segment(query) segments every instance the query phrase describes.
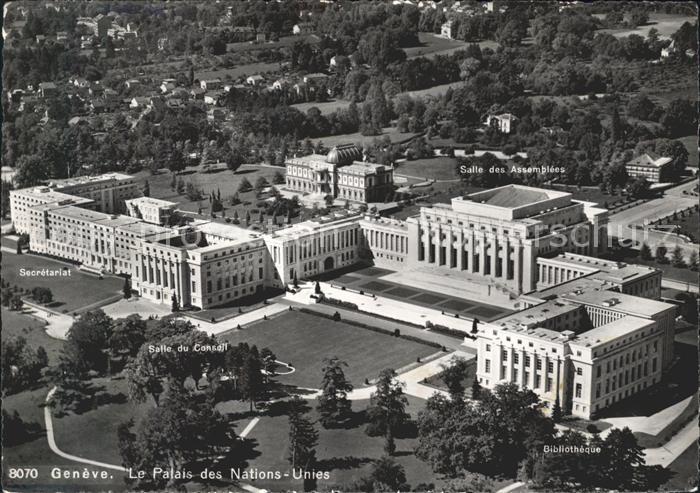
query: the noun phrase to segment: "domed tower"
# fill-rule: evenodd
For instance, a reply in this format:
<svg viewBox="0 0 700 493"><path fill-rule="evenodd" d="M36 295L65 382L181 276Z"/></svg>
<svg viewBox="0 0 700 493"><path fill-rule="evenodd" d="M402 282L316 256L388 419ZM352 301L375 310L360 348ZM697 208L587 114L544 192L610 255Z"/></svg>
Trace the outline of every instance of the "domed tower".
<svg viewBox="0 0 700 493"><path fill-rule="evenodd" d="M338 166L343 166L351 164L355 161L361 161L363 156L361 151L355 144L343 144L345 145L334 146L327 155L326 160L327 163L334 164Z"/></svg>

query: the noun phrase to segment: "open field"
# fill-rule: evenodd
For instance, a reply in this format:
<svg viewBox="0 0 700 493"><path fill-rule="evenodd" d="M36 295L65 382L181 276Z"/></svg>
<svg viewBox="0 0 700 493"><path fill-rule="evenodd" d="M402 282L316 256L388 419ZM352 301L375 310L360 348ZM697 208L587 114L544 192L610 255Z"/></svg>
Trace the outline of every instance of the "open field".
<svg viewBox="0 0 700 493"><path fill-rule="evenodd" d="M435 157L437 158L420 159L402 162L395 168L395 175L402 175L422 177L429 179L446 180L460 178L456 171L456 167L457 159L448 157Z"/></svg>
<svg viewBox="0 0 700 493"><path fill-rule="evenodd" d="M314 142L321 141L326 147L330 147L346 143L356 143L361 149L364 143L370 143L376 139L382 141L388 136L392 144L395 143L401 143L411 139L418 134L407 132L403 133L398 131L396 127L384 127L382 135L372 136L364 136L358 132L350 134L344 134L324 137L314 140Z"/></svg>
<svg viewBox="0 0 700 493"><path fill-rule="evenodd" d="M30 346L35 349L41 346L45 349L48 355L50 365L58 363L58 357L63 346L63 341L48 336L44 329L46 323L30 315L22 314L18 312L7 310L3 308L1 312L2 326L2 336L4 340L16 336L25 338Z"/></svg>
<svg viewBox="0 0 700 493"><path fill-rule="evenodd" d="M430 57L429 55L444 54L448 54L455 50L462 49L466 47L468 43L458 40L454 40L443 37L433 33L425 32L418 33L420 46L404 48L407 58L414 58L423 56Z"/></svg>
<svg viewBox="0 0 700 493"><path fill-rule="evenodd" d="M347 362L346 375L357 388L363 386L364 380L375 378L382 369L389 368L398 369L436 352L436 349L427 345L357 327L342 322L336 322L320 317L295 311L284 313L278 317L251 325L243 330L221 335L219 339L235 344L246 342L259 348L268 347L274 352L279 360L296 367L296 371L290 375L276 377L280 382L307 388L318 388L321 382L323 362L324 358L337 357Z"/></svg>
<svg viewBox="0 0 700 493"><path fill-rule="evenodd" d="M660 38L668 38L679 29L684 22L690 22L691 24L697 20L695 17L679 15L677 14L651 13L647 24L633 28L602 29L597 32L602 33L609 33L616 37L625 37L631 34L636 34L646 38L649 31L653 28L657 30Z"/></svg>
<svg viewBox="0 0 700 493"><path fill-rule="evenodd" d="M231 52L240 53L249 51L264 50L270 50L282 48L288 48L293 46L297 42L305 41L311 44L318 42L321 39L314 35L290 35L290 36L281 36L278 41L262 42L244 42L226 43L226 51Z"/></svg>
<svg viewBox="0 0 700 493"><path fill-rule="evenodd" d="M245 166L234 172L227 170L209 173L196 172L192 173L184 173L177 175L178 181L181 177L185 184L190 183L203 191L204 199L200 201L193 201L171 189L172 174L168 172L162 172L156 175L151 175L146 172L138 173L138 177L148 180L152 197L179 203L179 208L186 211L195 212L201 207L204 214L208 211L210 206L208 198L209 193L220 191L227 217L232 217L234 209L238 210L241 220L245 217L245 211L254 209L257 202L254 191L240 193L239 197L242 202L252 202L247 205L242 203L232 207L228 201L237 191L242 181L246 179L254 186L259 177L263 177L271 184L276 172L284 173L284 167L275 168L264 166L251 167Z"/></svg>
<svg viewBox="0 0 700 493"><path fill-rule="evenodd" d="M31 289L38 286L48 288L53 292L54 301L48 307L60 312L72 312L119 295L123 286L123 279L106 275L101 281L97 276L81 272L73 265L51 259L29 254L21 255L9 254L5 253L2 259L2 269L3 279L11 284L27 289ZM36 270L47 269L54 271L64 269L69 269L70 276L46 276L39 274L34 276L20 275L20 269Z"/></svg>
<svg viewBox="0 0 700 493"><path fill-rule="evenodd" d="M253 75L263 75L268 72L281 70L281 63L272 63L260 62L258 63L245 64L236 67L211 70L201 70L195 72L195 78L201 80L219 78L225 81L231 81L243 77L247 77Z"/></svg>
<svg viewBox="0 0 700 493"><path fill-rule="evenodd" d="M330 100L332 101L320 102L311 102L299 103L291 105L290 106L306 114L310 108L315 107L319 109L322 114L328 114L333 112L339 109L344 109L351 105L349 101L341 99Z"/></svg>
<svg viewBox="0 0 700 493"><path fill-rule="evenodd" d="M350 101L339 99L321 103L315 102L297 103L290 106L299 110L305 113L312 107L318 108L322 114L328 114L340 109L345 109L350 105ZM407 91L399 93L396 97L403 95L407 95L414 98L433 96L441 96L450 88L456 88L462 85L462 80L450 83L436 86L425 89L412 91ZM357 105L361 106L362 102Z"/></svg>

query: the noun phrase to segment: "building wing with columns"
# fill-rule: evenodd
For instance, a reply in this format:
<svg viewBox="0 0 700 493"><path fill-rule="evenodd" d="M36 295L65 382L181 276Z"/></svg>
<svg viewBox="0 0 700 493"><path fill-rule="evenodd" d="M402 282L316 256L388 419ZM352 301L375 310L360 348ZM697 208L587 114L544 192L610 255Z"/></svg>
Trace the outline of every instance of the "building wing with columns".
<svg viewBox="0 0 700 493"><path fill-rule="evenodd" d="M607 210L595 207L590 203L571 200L572 194L516 185L510 185L453 199L450 204L435 204L430 207L423 207L418 215L408 218L405 222L367 219L362 222L367 248L374 260L387 266L400 266L407 269L426 266L469 273L474 278L484 279L506 286L517 295L532 291L537 287L538 279L537 259L541 256L567 251L588 255L597 255L605 251L607 240Z"/></svg>

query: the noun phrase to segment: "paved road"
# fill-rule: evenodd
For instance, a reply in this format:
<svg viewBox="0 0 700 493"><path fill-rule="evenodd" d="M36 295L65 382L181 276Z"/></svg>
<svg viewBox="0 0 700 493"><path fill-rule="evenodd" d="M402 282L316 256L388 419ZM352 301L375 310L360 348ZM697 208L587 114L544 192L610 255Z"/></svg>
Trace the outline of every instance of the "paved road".
<svg viewBox="0 0 700 493"><path fill-rule="evenodd" d="M670 250L679 245L687 257L691 251L698 251L698 246L674 235L660 232L634 229L629 225L642 224L655 220L667 215L693 206L698 203L698 198L691 195L683 195L683 191L692 190L697 184L696 180L665 190L664 196L611 215L608 230L609 236L634 241L636 246L646 242L653 250L656 245L663 243Z"/></svg>

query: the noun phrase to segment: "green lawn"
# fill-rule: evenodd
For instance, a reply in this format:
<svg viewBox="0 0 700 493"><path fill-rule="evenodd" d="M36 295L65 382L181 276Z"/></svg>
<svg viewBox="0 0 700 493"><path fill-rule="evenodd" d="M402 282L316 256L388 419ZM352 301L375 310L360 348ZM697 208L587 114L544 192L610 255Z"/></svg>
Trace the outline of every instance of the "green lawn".
<svg viewBox="0 0 700 493"><path fill-rule="evenodd" d="M244 166L235 172L227 170L209 173L196 172L192 173L184 173L177 175L177 179L182 179L185 184L190 183L203 191L204 199L200 201L193 201L184 195L179 194L171 188L172 173L164 171L154 176L147 172L142 172L136 175L148 181L152 197L179 203L179 209L196 213L201 208L203 214L208 214L210 205L208 197L212 192L216 193L220 192L227 217L233 217L234 210L238 212L240 219L243 220L247 211L257 210L256 204L259 200L256 196L254 191L239 193L239 198L243 203L231 207L229 200L237 191L242 181L246 179L254 186L259 177L264 177L271 185L275 174L279 172L284 175L285 171L283 167L275 168L264 166ZM252 218L257 221L257 216Z"/></svg>
<svg viewBox="0 0 700 493"><path fill-rule="evenodd" d="M402 162L395 168L395 174L400 175L417 176L427 179L446 180L459 178L456 168L457 159L448 157L434 157L436 158L420 159Z"/></svg>
<svg viewBox="0 0 700 493"><path fill-rule="evenodd" d="M277 317L251 325L242 330L223 335L218 338L234 344L246 342L259 348L268 347L275 353L278 359L295 367L296 371L290 375L277 377L280 382L307 388L316 388L320 386L324 358L337 357L347 362L346 374L352 383L358 387L364 386L364 380L375 378L382 369L389 368L398 369L414 362L419 357L423 358L435 353L436 349L427 345L357 327L343 322L336 322L317 316L294 311L284 313Z"/></svg>
<svg viewBox="0 0 700 493"><path fill-rule="evenodd" d="M697 19L693 17L676 14L654 13L649 13L649 21L644 25L633 28L626 28L604 29L597 31L600 33L609 33L617 37L625 37L631 34L636 34L646 38L649 30L653 28L657 30L660 37L664 38L668 38L679 29L684 22L694 23Z"/></svg>
<svg viewBox="0 0 700 493"><path fill-rule="evenodd" d="M688 166L695 168L698 168L699 164L698 139L698 136L692 135L691 136L683 137L679 139L684 145L688 151Z"/></svg>
<svg viewBox="0 0 700 493"><path fill-rule="evenodd" d="M391 142L392 143L399 143L407 141L416 135L415 133L407 132L399 132L396 127L384 127L382 135L372 136L364 136L358 132L350 134L344 134L324 137L316 140L317 141L321 141L325 147L330 147L347 143L356 143L361 149L364 143L370 143L377 139L380 141L386 140L387 135Z"/></svg>
<svg viewBox="0 0 700 493"><path fill-rule="evenodd" d="M420 45L415 47L403 48L407 58L412 58L431 55L433 56L437 54L445 55L459 49L463 49L469 44L463 41L448 39L437 35L433 33L423 32L418 33Z"/></svg>
<svg viewBox="0 0 700 493"><path fill-rule="evenodd" d="M63 346L64 342L47 335L44 328L46 323L27 314L23 314L13 311L7 310L3 308L1 312L2 322L2 335L3 339L18 336L24 337L27 341L29 345L36 349L41 345L46 350L49 358L49 364L57 364L59 354Z"/></svg>
<svg viewBox="0 0 700 493"><path fill-rule="evenodd" d="M260 62L241 65L231 68L226 68L207 70L201 70L195 71L195 78L201 80L219 78L225 81L230 81L238 79L240 77L246 77L254 75L263 75L269 72L277 71L281 68L279 63L272 63Z"/></svg>
<svg viewBox="0 0 700 493"><path fill-rule="evenodd" d="M349 101L341 99L331 100L333 101L321 102L311 102L299 103L291 105L291 107L295 108L303 113L307 113L310 108L315 107L319 109L322 114L328 114L333 112L339 109L344 109L351 105Z"/></svg>
<svg viewBox="0 0 700 493"><path fill-rule="evenodd" d="M700 213L697 211L683 217L679 216L676 220L670 219L664 223L666 224L672 224L680 227L680 233L690 237L696 244L700 239Z"/></svg>
<svg viewBox="0 0 700 493"><path fill-rule="evenodd" d="M5 281L22 288L29 289L39 286L51 289L55 301L48 306L57 311L69 313L109 299L119 295L123 286L123 279L115 277L106 276L101 280L94 275L84 273L78 270L76 266L36 255L18 255L5 253L2 257L2 276ZM35 270L44 269L57 270L67 268L71 271L71 276L21 276L21 269Z"/></svg>

